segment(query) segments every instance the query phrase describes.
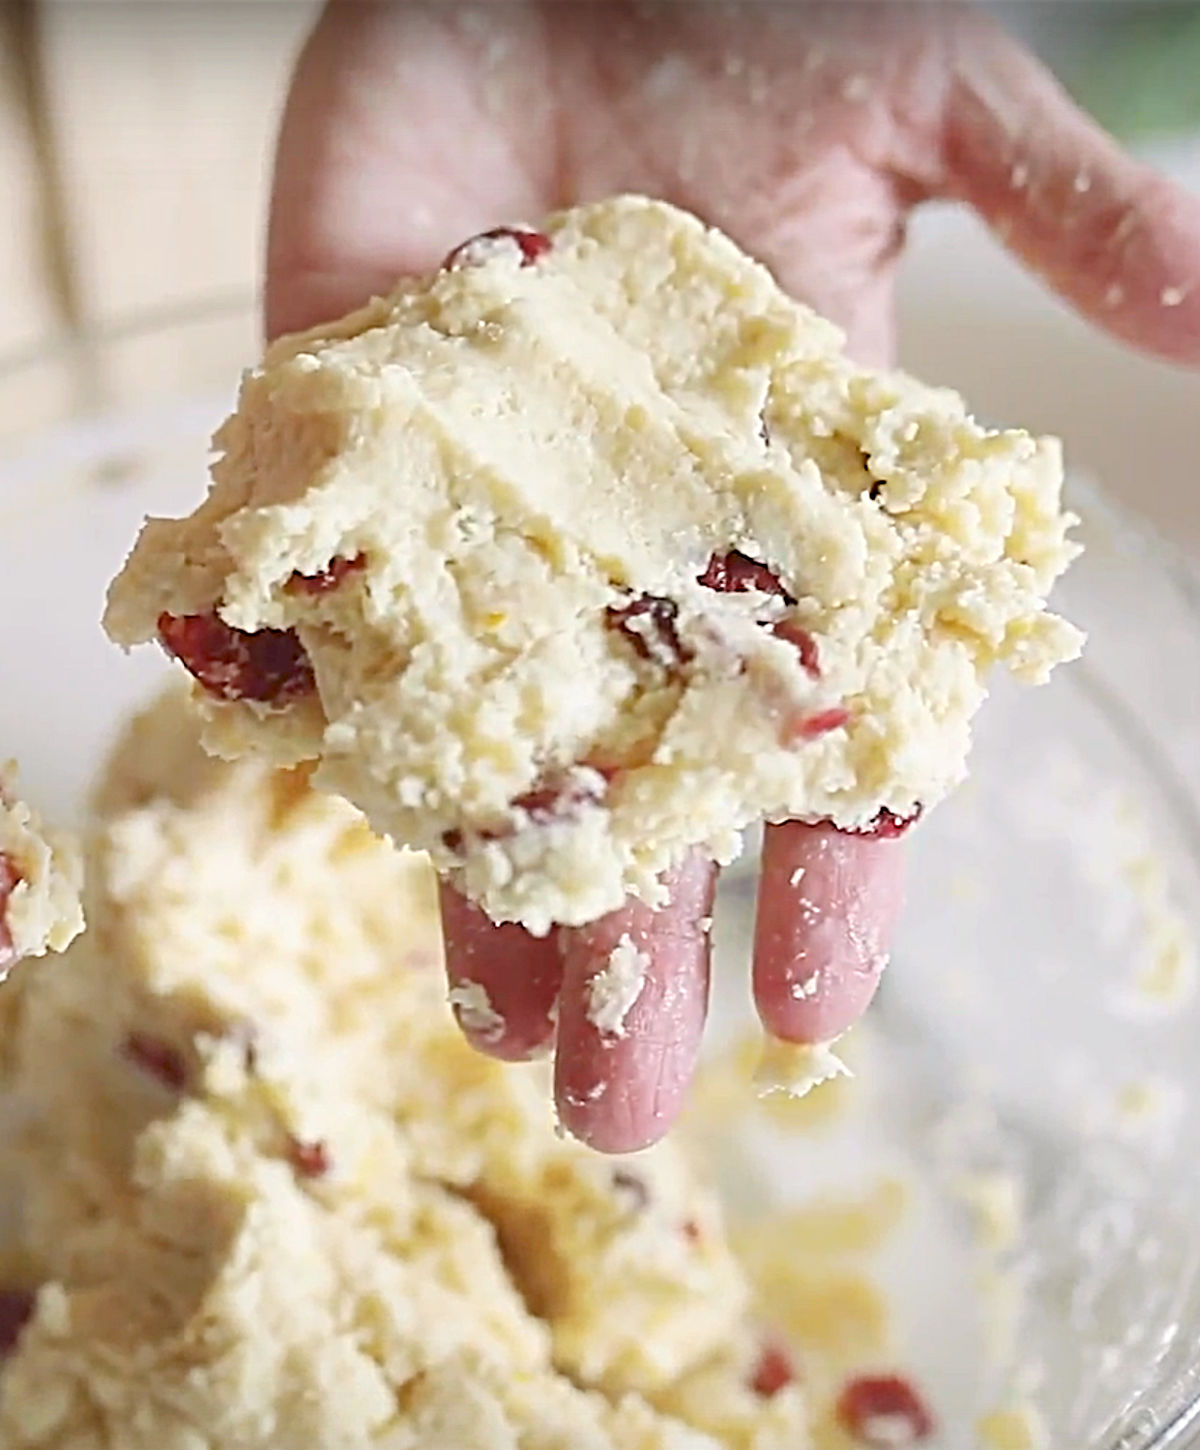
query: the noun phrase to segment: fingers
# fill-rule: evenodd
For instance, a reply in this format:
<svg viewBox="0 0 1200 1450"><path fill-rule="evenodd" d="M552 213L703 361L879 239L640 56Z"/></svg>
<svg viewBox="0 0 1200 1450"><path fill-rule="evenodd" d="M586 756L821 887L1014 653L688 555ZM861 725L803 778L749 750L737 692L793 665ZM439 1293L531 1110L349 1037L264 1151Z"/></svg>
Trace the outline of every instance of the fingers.
<svg viewBox="0 0 1200 1450"><path fill-rule="evenodd" d="M537 219L545 209L555 165L551 98L536 15L525 6L477 7L434 4L337 3L328 4L302 53L291 84L277 144L269 226L264 306L267 336L313 326L391 290L399 277L435 267L451 246L499 220Z"/></svg>
<svg viewBox="0 0 1200 1450"><path fill-rule="evenodd" d="M629 1152L661 1138L677 1116L698 1055L707 1005L709 978L709 920L715 885L715 866L695 854L665 878L670 904L656 912L636 900L590 926L559 931L563 968L555 1072L555 1095L561 1123L575 1136L604 1152Z"/></svg>
<svg viewBox="0 0 1200 1450"><path fill-rule="evenodd" d="M370 50L386 50L389 19L385 6L328 4L302 51L291 82L277 142L268 234L264 306L268 338L334 318L393 286L408 260L410 227L400 213L406 199L404 172L389 185L379 163L391 154L391 145L363 117L370 102ZM379 226L389 226L386 257L380 257ZM362 88L356 100L352 87Z"/></svg>
<svg viewBox="0 0 1200 1450"><path fill-rule="evenodd" d="M550 1047L555 1028L555 1006L562 978L562 965L554 935L536 939L517 924L494 925L483 911L442 881L439 887L450 1005L463 1032L473 1046L491 1056L510 1061L524 1060Z"/></svg>
<svg viewBox="0 0 1200 1450"><path fill-rule="evenodd" d="M825 1042L839 1035L863 1013L875 993L903 898L903 845L898 841L845 834L828 824L812 826L790 823L766 828L758 899L753 971L754 996L763 1025L774 1036L796 1042Z"/></svg>
<svg viewBox="0 0 1200 1450"><path fill-rule="evenodd" d="M1122 340L1177 361L1200 364L1200 200L1130 157L1076 105L1032 56L982 19L972 18L959 27L953 80L947 102L945 137L946 192L972 204L1013 251L1086 315Z"/></svg>

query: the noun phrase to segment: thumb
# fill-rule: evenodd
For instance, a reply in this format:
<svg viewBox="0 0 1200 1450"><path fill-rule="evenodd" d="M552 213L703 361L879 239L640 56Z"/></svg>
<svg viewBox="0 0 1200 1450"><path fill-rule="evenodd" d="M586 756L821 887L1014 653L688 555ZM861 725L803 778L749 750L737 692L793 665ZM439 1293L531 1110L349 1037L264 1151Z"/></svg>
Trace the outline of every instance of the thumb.
<svg viewBox="0 0 1200 1450"><path fill-rule="evenodd" d="M955 66L945 114L943 191L970 204L1009 247L1077 309L1122 340L1175 361L1200 365L1200 199L1132 158L1076 105L1037 60L991 24L974 15L956 30Z"/></svg>

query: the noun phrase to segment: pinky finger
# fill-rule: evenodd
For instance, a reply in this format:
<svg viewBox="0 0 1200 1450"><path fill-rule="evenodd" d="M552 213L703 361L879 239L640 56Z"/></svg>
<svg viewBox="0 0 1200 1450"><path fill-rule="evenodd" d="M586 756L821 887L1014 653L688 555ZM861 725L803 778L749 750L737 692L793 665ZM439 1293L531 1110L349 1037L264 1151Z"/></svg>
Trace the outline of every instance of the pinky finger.
<svg viewBox="0 0 1200 1450"><path fill-rule="evenodd" d="M510 1061L525 1060L546 1050L553 1039L555 1007L562 979L562 966L554 933L538 939L516 924L495 925L485 913L444 881L439 886L446 966L452 1008L461 1029L474 1047L491 1056Z"/></svg>

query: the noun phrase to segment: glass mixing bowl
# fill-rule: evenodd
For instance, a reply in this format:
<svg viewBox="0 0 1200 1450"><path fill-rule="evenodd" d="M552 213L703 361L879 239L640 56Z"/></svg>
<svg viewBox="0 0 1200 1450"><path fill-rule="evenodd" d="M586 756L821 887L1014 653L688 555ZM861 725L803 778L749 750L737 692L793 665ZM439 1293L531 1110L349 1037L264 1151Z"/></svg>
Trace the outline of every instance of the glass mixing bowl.
<svg viewBox="0 0 1200 1450"><path fill-rule="evenodd" d="M784 1116L753 1112L707 1137L735 1211L861 1189L897 1174L911 1184L909 1208L875 1264L893 1309L896 1356L937 1406L940 1450L967 1450L988 1407L1036 1403L1050 1445L1068 1450L1167 1450L1200 1443L1200 1116L1191 1109L1200 1078L1191 990L1200 903L1200 577L1078 479L1072 489L1088 551L1060 592L1059 605L1092 635L1086 658L1039 692L998 686L980 722L971 783L911 835L911 904L871 1021L850 1044L859 1079L848 1109L796 1129ZM203 485L209 431L228 406L230 379L253 345L248 308L162 327L141 369L139 408L80 413L96 390L42 386L55 358L12 367L0 382L0 567L5 617L0 639L0 749L19 758L27 793L49 814L70 818L121 715L144 698L166 667L151 649L123 659L98 629L103 590L146 512L178 513L192 508ZM755 877L752 850L722 883L711 1053L743 1034L750 1017L745 968ZM175 363L202 358L185 381Z"/></svg>

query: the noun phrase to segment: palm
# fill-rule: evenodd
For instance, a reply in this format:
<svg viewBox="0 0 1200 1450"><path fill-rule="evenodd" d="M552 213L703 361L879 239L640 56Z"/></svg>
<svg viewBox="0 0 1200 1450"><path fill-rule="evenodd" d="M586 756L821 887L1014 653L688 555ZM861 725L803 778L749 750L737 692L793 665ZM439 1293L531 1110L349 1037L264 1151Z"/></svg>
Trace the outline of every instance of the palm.
<svg viewBox="0 0 1200 1450"><path fill-rule="evenodd" d="M354 31L354 53L337 73L339 129L305 159L310 193L338 196L344 207L328 221L380 276L428 266L457 241L499 220L531 220L557 207L626 190L661 196L707 218L768 264L787 288L849 327L859 351L878 356L887 348L890 312L888 286L906 209L924 184L904 161L927 152L918 139L935 128L939 88L927 83L935 62L926 32L900 25L892 44L879 48L880 7L871 7L872 37L857 7L760 7L751 29L720 7L668 6L657 16L639 18L638 7L552 4L473 10L405 8L378 12L372 34Z"/></svg>
<svg viewBox="0 0 1200 1450"><path fill-rule="evenodd" d="M325 321L390 288L398 274L428 270L461 240L503 221L534 221L548 210L626 190L660 196L707 218L768 264L786 288L842 323L861 358L882 361L891 351L890 282L908 208L926 195L965 199L1066 296L1122 338L1183 361L1200 361L1200 204L1127 159L1018 48L962 7L933 3L648 4L622 0L492 0L468 10L447 0L331 3L297 70L285 118L275 177L266 304L271 333ZM707 993L707 941L698 924L711 903L712 868L693 859L670 879L671 906L656 915L636 903L589 927L534 942L515 926L496 930L469 902L443 889L443 919L451 984L485 989L503 1030L467 1033L485 1050L516 1057L557 1037L556 1092L564 1123L600 1147L633 1149L663 1132L678 1107L698 1046ZM754 958L755 996L765 1023L780 1036L814 1042L842 1030L870 1001L899 903L899 849L893 844L787 824L767 831ZM601 1044L585 1013L588 984L623 933L650 953L646 984L619 1044Z"/></svg>

